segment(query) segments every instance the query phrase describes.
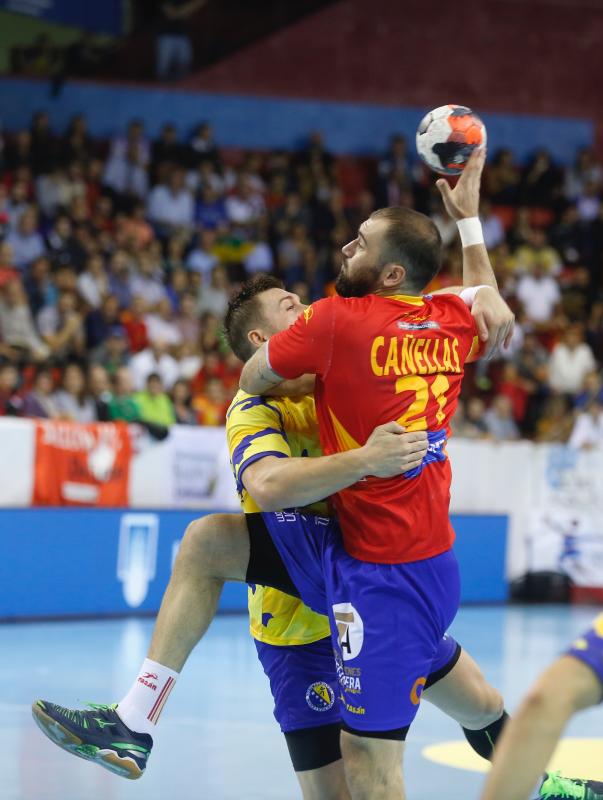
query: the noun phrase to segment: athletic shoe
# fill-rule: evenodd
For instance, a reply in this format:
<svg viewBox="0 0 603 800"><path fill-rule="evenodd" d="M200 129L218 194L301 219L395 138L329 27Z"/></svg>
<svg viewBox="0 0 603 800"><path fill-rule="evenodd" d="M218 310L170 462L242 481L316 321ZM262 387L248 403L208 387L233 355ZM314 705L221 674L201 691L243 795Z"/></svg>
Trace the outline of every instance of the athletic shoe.
<svg viewBox="0 0 603 800"><path fill-rule="evenodd" d="M153 744L152 738L149 734L132 732L122 721L116 711L117 705L86 704L91 710L73 710L46 701L38 700L31 706L34 720L46 736L63 749L81 758L95 762L117 775L130 779L137 779L143 775Z"/></svg>
<svg viewBox="0 0 603 800"><path fill-rule="evenodd" d="M539 800L603 800L603 783L578 779L574 779L563 777L557 772L547 774L540 788Z"/></svg>

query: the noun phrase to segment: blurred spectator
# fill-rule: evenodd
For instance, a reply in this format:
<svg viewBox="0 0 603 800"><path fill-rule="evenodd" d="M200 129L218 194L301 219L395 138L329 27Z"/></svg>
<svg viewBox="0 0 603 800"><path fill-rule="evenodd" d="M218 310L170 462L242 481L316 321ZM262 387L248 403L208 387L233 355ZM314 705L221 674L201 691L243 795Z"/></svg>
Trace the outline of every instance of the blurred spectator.
<svg viewBox="0 0 603 800"><path fill-rule="evenodd" d="M116 421L137 422L141 417L141 411L134 397L132 379L130 371L127 367L120 367L116 372L114 376L113 383L114 389L112 397L109 403L109 415L111 420Z"/></svg>
<svg viewBox="0 0 603 800"><path fill-rule="evenodd" d="M186 260L186 266L190 269L200 273L203 277L204 281L208 281L211 270L218 264L218 259L214 251L216 240L216 233L214 229L201 229L199 232L197 243L194 249L191 250Z"/></svg>
<svg viewBox="0 0 603 800"><path fill-rule="evenodd" d="M104 366L100 364L91 364L88 371L88 388L92 399L95 405L95 412L97 421L110 421L109 404L112 397L110 389L109 375Z"/></svg>
<svg viewBox="0 0 603 800"><path fill-rule="evenodd" d="M13 255L13 262L15 266L22 270L37 258L45 254L46 248L42 237L38 230L38 224L37 215L33 207L23 211L19 219L16 230L10 233L7 238L7 242L11 247Z"/></svg>
<svg viewBox="0 0 603 800"><path fill-rule="evenodd" d="M563 265L560 257L556 250L548 243L546 233L540 229L534 229L529 232L528 241L519 247L516 252L515 258L516 270L520 273L528 273L533 271L534 267L539 267L541 272L548 275L557 276L561 272Z"/></svg>
<svg viewBox="0 0 603 800"><path fill-rule="evenodd" d="M485 179L486 192L494 204L515 204L518 200L521 174L511 151L507 149L500 149L495 154L486 171Z"/></svg>
<svg viewBox="0 0 603 800"><path fill-rule="evenodd" d="M50 264L47 257L43 256L34 260L31 265L24 283L32 313L36 316L45 306L52 306L56 304L58 297L58 291L55 282L51 276Z"/></svg>
<svg viewBox="0 0 603 800"><path fill-rule="evenodd" d="M521 189L522 203L531 206L549 207L554 205L560 193L562 176L560 172L553 164L549 153L545 150L539 150L527 167L522 182Z"/></svg>
<svg viewBox="0 0 603 800"><path fill-rule="evenodd" d="M160 265L156 263L151 251L147 250L139 254L138 263L138 269L133 275L130 281L130 290L132 294L143 298L148 309L154 309L166 296L166 289L162 279Z"/></svg>
<svg viewBox="0 0 603 800"><path fill-rule="evenodd" d="M488 428L485 419L486 408L484 402L480 397L474 396L468 400L464 411L456 422L457 430L456 435L463 438L478 439L487 437L488 433Z"/></svg>
<svg viewBox="0 0 603 800"><path fill-rule="evenodd" d="M263 198L261 193L254 189L252 182L246 173L241 173L237 182L236 188L227 198L225 202L225 210L228 218L231 223L237 226L248 226L256 222L264 211L265 206Z"/></svg>
<svg viewBox="0 0 603 800"><path fill-rule="evenodd" d="M157 305L156 312L146 315L145 320L148 335L151 341L163 341L170 349L182 343L182 336L174 314L172 308L172 304L168 298L164 297Z"/></svg>
<svg viewBox="0 0 603 800"><path fill-rule="evenodd" d="M175 125L168 123L163 126L159 138L152 144L151 151L151 172L154 183L162 179L164 170L180 165L184 166L184 153L183 148L179 142L177 131Z"/></svg>
<svg viewBox="0 0 603 800"><path fill-rule="evenodd" d="M180 303L179 316L175 319L175 323L179 331L181 341L197 344L199 340L200 330L200 323L197 312L197 301L195 297L192 293L187 293L183 295Z"/></svg>
<svg viewBox="0 0 603 800"><path fill-rule="evenodd" d="M540 442L553 443L564 443L568 441L574 422L569 401L565 395L552 395L547 400L541 415L539 416L536 427L536 440Z"/></svg>
<svg viewBox="0 0 603 800"><path fill-rule="evenodd" d="M62 388L56 391L53 397L58 414L63 419L76 422L87 423L96 421L96 407L94 401L87 392L84 373L78 364L73 363L66 366L63 375Z"/></svg>
<svg viewBox="0 0 603 800"><path fill-rule="evenodd" d="M490 250L495 248L502 244L505 240L505 231L500 217L493 211L490 203L486 200L482 200L480 204L480 218L482 226L486 248Z"/></svg>
<svg viewBox="0 0 603 800"><path fill-rule="evenodd" d="M60 360L76 355L83 355L85 344L85 337L83 319L78 309L77 296L71 291L65 291L60 294L56 305L45 306L38 315L38 327L43 339L53 356Z"/></svg>
<svg viewBox="0 0 603 800"><path fill-rule="evenodd" d="M597 400L592 400L588 405L584 411L577 416L569 441L569 446L578 449L598 449L603 447L603 405Z"/></svg>
<svg viewBox="0 0 603 800"><path fill-rule="evenodd" d="M177 424L188 425L193 425L197 424L197 415L193 409L191 403L191 394L189 385L187 381L180 379L174 385L171 393L176 422Z"/></svg>
<svg viewBox="0 0 603 800"><path fill-rule="evenodd" d="M110 332L115 326L120 324L119 304L116 295L110 294L104 298L100 307L89 312L85 320L85 325L86 345L89 350L93 350L104 343Z"/></svg>
<svg viewBox="0 0 603 800"><path fill-rule="evenodd" d="M105 268L102 256L98 254L94 254L88 259L86 269L78 278L77 284L79 293L86 304L92 308L99 308L105 298L110 292L109 276Z"/></svg>
<svg viewBox="0 0 603 800"><path fill-rule="evenodd" d="M0 290L0 332L3 344L15 351L15 356L19 355L29 361L40 361L48 356L50 351L37 333L24 289L20 281L12 280Z"/></svg>
<svg viewBox="0 0 603 800"><path fill-rule="evenodd" d="M564 192L567 199L573 202L582 195L587 184L601 185L603 178L603 171L600 164L596 160L593 150L589 148L582 148L578 152L573 166L566 170Z"/></svg>
<svg viewBox="0 0 603 800"><path fill-rule="evenodd" d="M575 408L582 409L590 405L594 401L603 404L603 378L599 371L594 370L585 375L582 390L575 398Z"/></svg>
<svg viewBox="0 0 603 800"><path fill-rule="evenodd" d="M123 313L122 319L129 343L129 350L133 355L148 347L149 341L148 332L145 320L145 315L146 303L144 298L135 295L129 309Z"/></svg>
<svg viewBox="0 0 603 800"><path fill-rule="evenodd" d="M194 168L198 167L201 162L208 162L216 166L220 161L220 155L214 139L213 130L212 126L207 122L201 122L193 131L190 141L190 152L191 164Z"/></svg>
<svg viewBox="0 0 603 800"><path fill-rule="evenodd" d="M132 357L129 365L135 390L140 391L145 387L149 374L158 374L166 388L170 391L178 377L178 365L175 359L167 353L167 346L165 342L157 340L151 342L149 347Z"/></svg>
<svg viewBox="0 0 603 800"><path fill-rule="evenodd" d="M592 179L585 182L581 192L578 196L576 204L579 218L583 222L591 222L596 219L599 214L601 208L600 189L600 183Z"/></svg>
<svg viewBox="0 0 603 800"><path fill-rule="evenodd" d="M128 351L128 341L125 329L122 325L115 325L110 328L106 337L101 345L97 348L92 357L96 363L103 365L106 371L110 376L114 375L119 368L128 364L130 357Z"/></svg>
<svg viewBox="0 0 603 800"><path fill-rule="evenodd" d="M49 255L51 260L54 265L72 265L78 268L83 268L86 257L86 253L81 244L73 234L73 226L70 217L65 214L61 214L55 218L53 227L49 230L48 237Z"/></svg>
<svg viewBox="0 0 603 800"><path fill-rule="evenodd" d="M516 293L518 298L522 304L528 321L540 325L546 326L552 323L556 314L560 311L561 294L558 283L555 278L545 273L543 265L539 262L535 262L523 276L518 281Z"/></svg>
<svg viewBox="0 0 603 800"><path fill-rule="evenodd" d="M115 151L107 163L103 175L103 185L119 196L126 200L139 200L147 198L149 183L146 165L143 161L143 155L137 141L128 142L124 153L121 148Z"/></svg>
<svg viewBox="0 0 603 800"><path fill-rule="evenodd" d="M5 241L0 243L0 287L12 280L18 279L20 275L19 271L15 268L12 248L9 242Z"/></svg>
<svg viewBox="0 0 603 800"><path fill-rule="evenodd" d="M206 311L210 311L222 317L225 313L230 297L231 288L226 268L219 264L212 269L210 285L202 288L198 303L198 312L201 314Z"/></svg>
<svg viewBox="0 0 603 800"><path fill-rule="evenodd" d="M132 243L137 251L141 250L148 246L154 237L154 232L152 226L145 220L145 207L143 203L135 202L132 207L129 216L121 216L118 222L118 235L125 245Z"/></svg>
<svg viewBox="0 0 603 800"><path fill-rule="evenodd" d="M225 424L226 412L228 405L228 399L221 381L217 378L210 378L206 383L204 393L200 395L195 396L192 404L197 414L198 424L208 426L216 426Z"/></svg>
<svg viewBox="0 0 603 800"><path fill-rule="evenodd" d="M169 396L165 391L161 378L158 373L150 373L146 380L146 389L137 393L134 398L137 406L140 410L140 419L145 422L153 423L167 427L175 423L176 419L173 406Z"/></svg>
<svg viewBox="0 0 603 800"><path fill-rule="evenodd" d="M587 374L596 369L596 363L591 348L584 342L583 327L577 324L568 327L564 334L563 338L554 348L551 355L549 370L549 383L552 389L562 394L575 395L582 389Z"/></svg>
<svg viewBox="0 0 603 800"><path fill-rule="evenodd" d="M133 293L130 272L130 259L127 253L123 250L116 250L113 254L110 261L110 268L109 281L111 294L116 298L119 308L124 309L128 308L133 301L134 291Z"/></svg>
<svg viewBox="0 0 603 800"><path fill-rule="evenodd" d="M157 35L156 72L158 80L164 81L181 79L190 72L193 61L193 46L188 34L188 26L187 19L204 5L207 0L161 0L159 8L159 15Z"/></svg>
<svg viewBox="0 0 603 800"><path fill-rule="evenodd" d="M489 434L498 441L507 441L514 440L519 438L519 430L513 418L513 407L510 397L501 394L495 396L489 409L485 412L484 419Z"/></svg>
<svg viewBox="0 0 603 800"><path fill-rule="evenodd" d="M202 183L200 187L200 192L195 205L195 222L202 226L204 230L215 230L225 226L228 222L228 216L224 199L214 187L208 183Z"/></svg>
<svg viewBox="0 0 603 800"><path fill-rule="evenodd" d="M34 380L32 389L24 397L21 412L23 416L55 419L59 417L59 410L53 395L53 381L51 371L45 367L40 367L37 371Z"/></svg>
<svg viewBox="0 0 603 800"><path fill-rule="evenodd" d="M167 236L177 229L182 228L188 229L192 226L194 217L194 201L191 193L185 184L185 173L180 168L175 168L170 172L166 181L154 187L148 198L148 217L155 225L161 236Z"/></svg>
<svg viewBox="0 0 603 800"><path fill-rule="evenodd" d="M19 384L19 373L16 367L11 364L0 364L0 416L13 415L19 413L21 404L15 396L16 391Z"/></svg>

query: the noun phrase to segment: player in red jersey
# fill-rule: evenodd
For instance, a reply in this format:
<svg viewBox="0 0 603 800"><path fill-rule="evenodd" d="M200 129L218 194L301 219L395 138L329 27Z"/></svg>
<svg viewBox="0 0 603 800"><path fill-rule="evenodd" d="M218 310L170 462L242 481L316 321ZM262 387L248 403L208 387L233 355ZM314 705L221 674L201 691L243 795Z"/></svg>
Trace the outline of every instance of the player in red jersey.
<svg viewBox="0 0 603 800"><path fill-rule="evenodd" d="M310 606L324 603L329 611L333 643L340 676L343 721L342 748L352 798L404 798L401 764L404 738L415 715L436 650L457 611L460 591L458 569L451 548L454 536L448 517L451 472L445 449L466 363L477 353L478 342L476 326L463 300L455 296L422 296L422 291L440 269L441 237L429 218L408 209L383 209L361 224L357 238L343 248L343 266L336 285L339 296L316 302L291 328L276 335L245 364L240 385L247 392L264 393L282 380L310 372L317 375L315 392L323 451L330 454L362 446L375 425L395 420L410 430L427 430L431 446L421 468L395 479L366 478L333 497L342 531L330 525L326 534L315 521L309 522L303 535L288 535L289 521L264 515L263 522L278 548L293 581ZM439 183L449 213L464 226L464 261L483 266L484 282L495 285L477 218L480 177L485 155L477 152L455 190ZM317 557L323 561L324 590L308 575L307 564ZM508 324L502 327L504 340L510 337L513 317L508 311Z"/></svg>

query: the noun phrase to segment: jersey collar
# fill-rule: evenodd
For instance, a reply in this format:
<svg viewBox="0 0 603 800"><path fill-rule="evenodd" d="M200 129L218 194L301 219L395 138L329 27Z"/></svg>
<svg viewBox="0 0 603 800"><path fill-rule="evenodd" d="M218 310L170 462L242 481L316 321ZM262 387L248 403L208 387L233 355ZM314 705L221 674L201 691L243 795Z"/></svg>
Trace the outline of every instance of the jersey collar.
<svg viewBox="0 0 603 800"><path fill-rule="evenodd" d="M416 306L420 306L424 305L424 300L422 296L413 296L407 295L398 294L386 296L390 299L397 301Z"/></svg>

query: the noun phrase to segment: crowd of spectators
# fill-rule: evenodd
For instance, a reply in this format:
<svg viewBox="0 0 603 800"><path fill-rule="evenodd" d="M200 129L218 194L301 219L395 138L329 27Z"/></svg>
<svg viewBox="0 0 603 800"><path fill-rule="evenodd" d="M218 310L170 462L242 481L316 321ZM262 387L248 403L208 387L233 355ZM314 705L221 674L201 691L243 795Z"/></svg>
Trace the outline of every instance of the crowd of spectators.
<svg viewBox="0 0 603 800"><path fill-rule="evenodd" d="M168 123L155 141L147 137L143 121L135 120L108 142L91 137L84 116L76 116L64 132L55 131L47 114L39 112L28 129L6 133L0 148L0 413L82 421L129 420L163 428L174 423L220 425L238 384L240 365L221 337L221 323L230 297L247 277L259 272L274 272L307 303L331 292L341 262L340 251L372 209L386 205L412 206L433 216L445 244L444 267L431 289L460 284L462 260L454 223L446 215L433 179L408 151L404 138L397 135L382 158L334 158L316 132L299 151L240 152L219 147L209 123L200 123L188 137ZM503 294L516 312L518 323L511 347L497 358L471 367L454 425L457 435L506 441L522 437L551 442L571 441L579 447L603 446L603 284L603 171L592 151L584 149L570 166L556 165L544 150L521 166L510 151L499 151L489 160L484 177L481 214L486 240Z"/></svg>

